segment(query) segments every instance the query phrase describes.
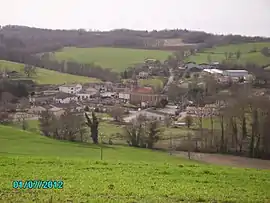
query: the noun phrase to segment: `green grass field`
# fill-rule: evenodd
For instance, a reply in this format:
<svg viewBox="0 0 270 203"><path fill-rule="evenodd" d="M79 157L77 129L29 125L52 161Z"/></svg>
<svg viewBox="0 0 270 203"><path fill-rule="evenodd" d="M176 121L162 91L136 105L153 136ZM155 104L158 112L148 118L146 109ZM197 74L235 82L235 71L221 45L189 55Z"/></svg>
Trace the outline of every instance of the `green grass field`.
<svg viewBox="0 0 270 203"><path fill-rule="evenodd" d="M87 64L92 62L101 66L104 68L110 68L117 72L120 72L133 65L139 63L143 63L146 58L150 58L157 59L163 61L172 53L168 51L152 50L135 49L121 48L98 47L96 48L83 48L67 47L60 51L56 52L52 58L60 61L64 60L71 61L75 61L81 63Z"/></svg>
<svg viewBox="0 0 270 203"><path fill-rule="evenodd" d="M80 83L99 82L100 82L100 80L95 78L85 77L62 73L55 71L39 68L38 67L36 73L37 74L30 78L32 79L39 84L57 84L72 83L76 82ZM21 75L24 76L23 70L24 66L24 64L16 63L8 61L0 60L0 70L4 70L6 69L12 71L17 71L23 74Z"/></svg>
<svg viewBox="0 0 270 203"><path fill-rule="evenodd" d="M121 146L103 146L103 161L100 161L100 147L89 144L72 143L54 140L28 132L17 130L13 128L0 126L0 198L1 202L98 202L148 202L223 202L237 203L256 202L268 202L270 198L270 172L265 170L243 169L216 166L189 161L171 156L166 153ZM13 180L60 180L64 181L63 189L12 189Z"/></svg>
<svg viewBox="0 0 270 203"><path fill-rule="evenodd" d="M142 86L151 86L158 89L159 88L163 88L164 84L162 79L157 77L153 78L145 79L141 79L139 80L139 84Z"/></svg>
<svg viewBox="0 0 270 203"><path fill-rule="evenodd" d="M270 57L267 57L261 54L261 49L265 47L270 47L270 42L266 42L268 43L252 43L236 44L232 44L224 46L219 46L214 48L208 49L206 49L201 52L189 57L186 61L193 61L197 63L197 64L204 63L208 63L208 55L210 55L212 61L216 61L221 62L226 59L225 58L225 52L231 52L235 53L239 50L241 52L241 56L239 60L235 59L235 58L228 61L239 64L254 63L260 65L265 65L270 64ZM252 49L256 49L257 52L249 53Z"/></svg>

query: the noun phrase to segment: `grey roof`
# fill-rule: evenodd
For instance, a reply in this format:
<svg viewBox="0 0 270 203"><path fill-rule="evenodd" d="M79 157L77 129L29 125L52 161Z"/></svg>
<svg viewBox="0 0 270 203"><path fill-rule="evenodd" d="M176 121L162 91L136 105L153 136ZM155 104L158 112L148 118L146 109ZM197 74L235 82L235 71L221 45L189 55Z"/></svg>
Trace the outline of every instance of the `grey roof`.
<svg viewBox="0 0 270 203"><path fill-rule="evenodd" d="M235 70L225 70L226 72L233 73L248 73L248 71L246 70L237 70L233 69Z"/></svg>
<svg viewBox="0 0 270 203"><path fill-rule="evenodd" d="M60 86L61 87L74 87L78 85L81 85L79 84L65 84Z"/></svg>
<svg viewBox="0 0 270 203"><path fill-rule="evenodd" d="M74 95L62 92L61 92L57 94L56 94L55 98L58 99L64 99L70 97L74 97Z"/></svg>

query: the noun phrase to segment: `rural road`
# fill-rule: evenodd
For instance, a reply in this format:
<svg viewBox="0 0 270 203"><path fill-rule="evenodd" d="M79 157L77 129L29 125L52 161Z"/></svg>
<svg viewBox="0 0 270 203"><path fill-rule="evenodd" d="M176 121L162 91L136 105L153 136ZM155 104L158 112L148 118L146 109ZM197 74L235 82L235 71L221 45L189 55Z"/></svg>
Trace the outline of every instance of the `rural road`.
<svg viewBox="0 0 270 203"><path fill-rule="evenodd" d="M172 69L169 70L170 74L170 78L169 76L167 84L164 86L164 88L162 92L164 92L168 91L168 89L169 85L173 82L174 78L174 74Z"/></svg>
<svg viewBox="0 0 270 203"><path fill-rule="evenodd" d="M130 114L132 114L128 116L123 119L125 122L129 122L133 120L131 119L135 119L137 116L142 115L146 115L148 117L162 117L164 116L160 115L157 113L148 112L147 110L152 108L147 108L149 109L145 109L140 111L130 111Z"/></svg>

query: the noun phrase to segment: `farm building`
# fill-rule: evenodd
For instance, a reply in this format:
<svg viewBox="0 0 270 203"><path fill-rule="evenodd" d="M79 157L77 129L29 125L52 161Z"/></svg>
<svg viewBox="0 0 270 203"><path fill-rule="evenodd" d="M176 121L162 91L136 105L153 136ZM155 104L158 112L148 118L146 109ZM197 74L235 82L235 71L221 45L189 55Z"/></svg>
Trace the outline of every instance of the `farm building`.
<svg viewBox="0 0 270 203"><path fill-rule="evenodd" d="M54 101L57 103L66 104L70 103L72 101L77 101L77 97L71 94L66 93L62 92L58 93L54 98Z"/></svg>
<svg viewBox="0 0 270 203"><path fill-rule="evenodd" d="M139 71L139 78L147 78L149 76L148 72L141 71L140 73Z"/></svg>
<svg viewBox="0 0 270 203"><path fill-rule="evenodd" d="M164 99L168 100L168 99L167 95L165 95L155 94L153 89L150 87L143 87L139 88L135 88L130 94L130 103L135 105L139 104L146 103L150 106L153 106L162 99Z"/></svg>
<svg viewBox="0 0 270 203"><path fill-rule="evenodd" d="M225 70L224 73L225 76L227 76L235 78L239 77L237 78L245 77L249 75L248 71L244 70Z"/></svg>
<svg viewBox="0 0 270 203"><path fill-rule="evenodd" d="M128 101L130 100L130 93L128 92L119 92L118 97L120 99Z"/></svg>
<svg viewBox="0 0 270 203"><path fill-rule="evenodd" d="M81 91L82 89L82 85L78 84L72 84L70 85L63 85L59 87L59 91L62 92L71 94L75 94Z"/></svg>
<svg viewBox="0 0 270 203"><path fill-rule="evenodd" d="M223 75L224 71L217 69L204 69L203 71L211 74L222 75Z"/></svg>

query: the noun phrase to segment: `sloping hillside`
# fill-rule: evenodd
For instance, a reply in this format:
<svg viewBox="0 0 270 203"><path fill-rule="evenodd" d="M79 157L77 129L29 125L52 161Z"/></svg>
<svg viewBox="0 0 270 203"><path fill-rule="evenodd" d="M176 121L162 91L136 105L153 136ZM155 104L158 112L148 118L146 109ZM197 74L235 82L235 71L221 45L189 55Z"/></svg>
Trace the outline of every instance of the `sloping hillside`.
<svg viewBox="0 0 270 203"><path fill-rule="evenodd" d="M209 60L213 62L220 62L227 59L227 60L237 64L255 63L255 64L263 66L269 64L270 64L270 57L268 57L264 56L261 52L262 48L266 47L270 47L270 42L266 42L264 43L252 43L236 44L232 44L224 46L219 46L214 48L208 49L203 50L198 53L195 55L190 56L187 60L188 61L193 61L197 63L197 64L202 63L207 63L210 61ZM238 60L235 53L239 51L240 53L240 57ZM233 54L231 58L232 59L228 59L230 51Z"/></svg>
<svg viewBox="0 0 270 203"><path fill-rule="evenodd" d="M55 71L40 68L36 68L36 75L34 75L30 78L32 79L39 84L55 84L72 83L77 82L82 83L95 82L99 82L100 80L95 78L85 77L62 73ZM25 65L24 64L16 63L8 61L0 60L0 71L7 70L20 72L22 77L26 77L23 70Z"/></svg>
<svg viewBox="0 0 270 203"><path fill-rule="evenodd" d="M6 202L65 202L69 201L76 202L197 202L266 202L270 200L269 190L270 186L270 172L248 169L239 169L200 164L172 157L165 153L127 147L111 146L103 146L103 161L99 161L100 153L100 147L88 144L71 143L49 139L32 133L22 131L9 127L0 126L0 196L0 200ZM42 180L63 181L63 189L12 189L14 180L23 180L22 188L26 180Z"/></svg>
<svg viewBox="0 0 270 203"><path fill-rule="evenodd" d="M60 51L54 53L54 59L62 61L62 60L75 61L79 63L89 64L90 63L94 63L99 65L104 68L110 68L114 71L118 72L122 71L131 66L135 64L144 62L145 59L150 58L156 59L162 61L163 61L172 53L168 51L135 49L121 48L98 47L96 48L81 48L69 47L63 49Z"/></svg>

